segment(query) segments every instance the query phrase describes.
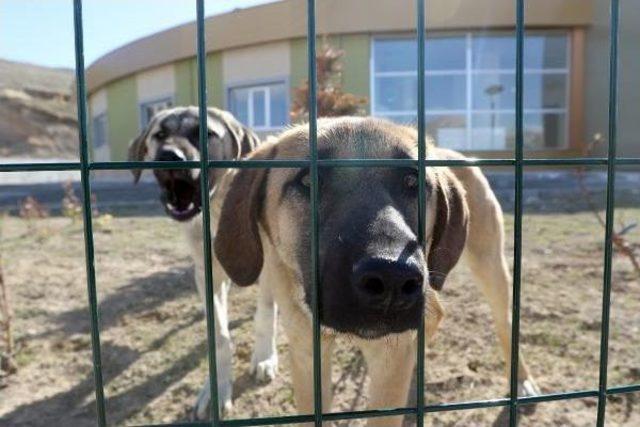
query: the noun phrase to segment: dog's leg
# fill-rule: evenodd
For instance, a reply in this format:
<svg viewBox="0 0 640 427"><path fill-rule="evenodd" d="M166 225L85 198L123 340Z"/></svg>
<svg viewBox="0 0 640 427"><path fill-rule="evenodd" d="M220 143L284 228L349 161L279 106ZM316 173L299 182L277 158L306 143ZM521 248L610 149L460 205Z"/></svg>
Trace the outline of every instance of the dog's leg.
<svg viewBox="0 0 640 427"><path fill-rule="evenodd" d="M480 284L480 288L490 304L493 318L495 323L496 331L506 364L506 377L510 378L511 344L511 328L510 289L512 281L504 255L495 253L490 257L488 251L483 254L468 254L469 266ZM523 396L531 396L541 394L526 365L522 352L520 351L518 371L519 394Z"/></svg>
<svg viewBox="0 0 640 427"><path fill-rule="evenodd" d="M292 382L297 410L299 414L309 414L314 412L313 362L313 344L311 322L305 317L301 316L299 312L292 314L283 306L282 311L283 326L288 340ZM321 339L322 407L323 412L327 412L331 409L332 399L331 368L331 360L335 338L323 335ZM309 424L300 424L304 426L313 426Z"/></svg>
<svg viewBox="0 0 640 427"><path fill-rule="evenodd" d="M277 330L277 314L278 308L270 289L266 283L260 283L260 279L258 285L259 286L257 302L257 309L254 318L255 341L251 364L251 370L255 375L257 380L261 382L270 381L274 379L278 370L278 356L276 344Z"/></svg>
<svg viewBox="0 0 640 427"><path fill-rule="evenodd" d="M414 368L416 357L416 349L415 332L399 334L371 341L360 340L360 346L367 362L367 366L371 381L369 388L369 409L391 409L405 406ZM368 420L367 427L396 427L402 424L403 416L372 418Z"/></svg>
<svg viewBox="0 0 640 427"><path fill-rule="evenodd" d="M218 398L220 409L223 415L229 413L232 408L233 361L232 363L233 348L228 327L227 304L227 293L231 284L221 268L214 260L213 272L214 308L217 374L218 388ZM197 400L194 410L194 419L199 420L208 420L210 416L211 392L208 378L207 378ZM202 301L206 300L205 295L204 268L201 257L193 256L196 263L195 274L197 287Z"/></svg>
<svg viewBox="0 0 640 427"><path fill-rule="evenodd" d="M504 236L502 211L495 197L491 196L486 198L483 203L476 203L475 218L472 214L467 249L465 255L471 271L480 285L480 289L489 302L495 324L497 334L506 364L507 379L510 377L511 343L511 325L510 292L512 279L504 252ZM530 396L539 394L540 392L528 369L521 351L519 358L518 374L519 388L519 394L523 396ZM474 194L480 193L479 189Z"/></svg>

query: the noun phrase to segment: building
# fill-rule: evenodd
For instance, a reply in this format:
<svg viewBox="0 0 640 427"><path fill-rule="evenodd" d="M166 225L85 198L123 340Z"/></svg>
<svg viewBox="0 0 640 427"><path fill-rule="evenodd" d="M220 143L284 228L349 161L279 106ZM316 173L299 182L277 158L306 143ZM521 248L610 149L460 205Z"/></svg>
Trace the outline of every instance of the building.
<svg viewBox="0 0 640 427"><path fill-rule="evenodd" d="M513 155L515 118L514 110L515 70L514 1L510 0L435 0L427 2L427 60L426 116L428 132L442 145L483 157L509 157ZM596 133L607 135L609 25L608 2L597 0L539 0L527 2L525 51L524 114L526 155L534 157L576 157ZM208 104L230 110L244 123L261 132L272 132L288 124L292 89L307 79L306 35L306 1L285 0L206 18ZM187 23L132 42L98 59L86 70L94 155L97 160L125 160L129 140L136 136L154 112L172 105L197 104L196 23ZM368 98L367 113L403 122L416 122L416 73L415 0L317 0L317 30L331 45L344 50L342 80L345 91ZM635 138L640 97L640 55L636 22L640 21L640 3L623 1L620 54L620 100L619 155L640 156L640 145Z"/></svg>

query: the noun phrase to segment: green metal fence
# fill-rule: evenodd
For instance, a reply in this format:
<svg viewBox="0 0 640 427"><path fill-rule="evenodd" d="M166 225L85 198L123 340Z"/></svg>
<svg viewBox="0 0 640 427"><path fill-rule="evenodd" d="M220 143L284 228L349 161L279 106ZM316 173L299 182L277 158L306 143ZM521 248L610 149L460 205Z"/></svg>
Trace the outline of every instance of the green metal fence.
<svg viewBox="0 0 640 427"><path fill-rule="evenodd" d="M418 107L419 156L417 160L318 159L317 144L317 114L315 0L307 0L309 97L310 160L238 161L208 160L206 112L207 97L205 59L204 0L195 0L197 13L197 50L201 161L179 162L90 162L87 136L86 95L83 48L82 0L74 0L74 15L77 98L80 147L80 162L0 164L0 172L77 170L81 173L88 298L90 312L94 375L98 426L105 426L107 422L103 384L92 221L90 173L94 170L171 169L200 168L201 175L206 292L209 379L212 392L210 422L173 424L195 426L246 426L277 425L307 422L320 426L323 421L331 421L399 415L415 415L418 427L424 425L424 413L498 407L509 407L510 426L517 426L517 407L544 402L594 397L598 399L597 412L597 426L604 426L607 396L640 391L640 384L612 387L607 386L608 344L611 286L615 179L616 165L640 165L640 158L616 158L619 0L610 0L609 106L608 153L607 158L525 159L523 153L523 66L525 0L514 0L516 13L516 136L515 157L511 159L457 160L426 160L425 131L425 36L425 0L416 0ZM416 406L410 407L331 413L322 413L320 347L320 325L318 315L319 294L317 261L318 257L318 167L417 167L419 175L419 240L424 243L425 199L425 166L461 167L470 165L481 166L513 166L515 171L515 207L512 321L512 344L510 397L506 398L424 405L424 319L418 332ZM227 420L220 420L217 390L211 256L210 211L207 183L210 168L265 168L310 167L311 177L312 235L311 249L314 291L312 306L313 316L314 414ZM606 217L599 380L598 389L521 397L517 396L522 248L523 172L525 166L545 166L607 166Z"/></svg>

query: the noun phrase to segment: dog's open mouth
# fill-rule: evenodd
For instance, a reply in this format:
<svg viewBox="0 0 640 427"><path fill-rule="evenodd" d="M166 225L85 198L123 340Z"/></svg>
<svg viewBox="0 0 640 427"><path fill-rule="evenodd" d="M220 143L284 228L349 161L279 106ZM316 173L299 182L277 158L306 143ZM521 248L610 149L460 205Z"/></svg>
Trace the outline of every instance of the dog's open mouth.
<svg viewBox="0 0 640 427"><path fill-rule="evenodd" d="M173 178L164 183L161 199L166 211L169 216L178 221L187 221L201 212L201 204L199 187L199 181L181 178Z"/></svg>

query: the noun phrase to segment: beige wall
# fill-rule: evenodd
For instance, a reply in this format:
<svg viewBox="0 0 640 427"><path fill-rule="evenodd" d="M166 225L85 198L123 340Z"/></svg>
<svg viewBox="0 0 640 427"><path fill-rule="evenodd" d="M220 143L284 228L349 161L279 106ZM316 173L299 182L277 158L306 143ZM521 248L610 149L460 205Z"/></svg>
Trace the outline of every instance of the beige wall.
<svg viewBox="0 0 640 427"><path fill-rule="evenodd" d="M227 51L223 52L223 80L226 85L241 82L248 82L267 79L273 77L283 77L288 76L290 68L290 52L289 41L255 46Z"/></svg>
<svg viewBox="0 0 640 427"><path fill-rule="evenodd" d="M638 25L640 21L640 8L637 2L621 2L619 34L619 44L618 127L617 152L618 156L640 157L640 115L638 107L640 103L640 29ZM609 10L608 2L598 1L595 6L594 25L588 29L585 57L585 137L587 141L592 140L594 134L601 133L608 143L609 61L609 45L610 41ZM598 154L606 155L608 147L604 144L599 147Z"/></svg>
<svg viewBox="0 0 640 427"><path fill-rule="evenodd" d="M100 90L91 95L89 103L91 113L91 117L95 117L106 112L108 108L107 98L107 94L106 89L100 89Z"/></svg>
<svg viewBox="0 0 640 427"><path fill-rule="evenodd" d="M208 18L206 24L207 51L218 51L270 42L306 37L306 0L285 0L277 2L240 10ZM188 23L141 39L124 46L98 59L87 69L87 84L90 93L110 81L143 70L195 56L196 23ZM382 32L415 31L415 0L326 0L317 0L317 33L326 35ZM426 2L426 17L427 29L433 30L514 27L514 0L434 0ZM527 2L527 25L532 27L571 26L590 25L592 18L592 0L536 0Z"/></svg>
<svg viewBox="0 0 640 427"><path fill-rule="evenodd" d="M136 74L137 86L137 98L139 103L156 100L169 97L173 98L175 93L175 73L173 64L160 67Z"/></svg>

